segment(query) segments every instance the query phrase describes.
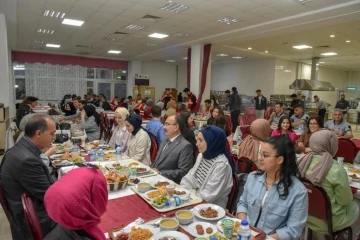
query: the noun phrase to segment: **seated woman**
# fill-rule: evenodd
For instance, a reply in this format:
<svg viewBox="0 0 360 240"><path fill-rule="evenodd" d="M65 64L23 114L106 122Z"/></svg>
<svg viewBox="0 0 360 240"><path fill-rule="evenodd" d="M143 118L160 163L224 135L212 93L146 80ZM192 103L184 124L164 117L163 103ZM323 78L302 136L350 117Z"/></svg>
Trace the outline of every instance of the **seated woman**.
<svg viewBox="0 0 360 240"><path fill-rule="evenodd" d="M44 204L49 217L58 224L51 232L44 236L44 240L70 240L74 239L85 240L104 240L106 239L102 230L97 225L101 222L101 217L106 211L108 199L108 194L106 181L103 174L100 170L92 168L82 167L70 171L49 187L44 196Z"/></svg>
<svg viewBox="0 0 360 240"><path fill-rule="evenodd" d="M309 140L311 136L313 133L318 131L323 128L324 128L324 124L322 118L318 117L311 117L307 123L307 131L303 132L297 141L297 142L295 145L295 149L296 153L307 153L311 151L312 151L309 147Z"/></svg>
<svg viewBox="0 0 360 240"><path fill-rule="evenodd" d="M77 111L73 103L72 102L68 102L65 107L65 116L68 116L75 115Z"/></svg>
<svg viewBox="0 0 360 240"><path fill-rule="evenodd" d="M100 130L99 126L100 122L100 118L94 106L92 105L84 105L82 113L81 111L81 116L80 127L85 130L87 137L88 141L93 142L91 141L98 140L100 137Z"/></svg>
<svg viewBox="0 0 360 240"><path fill-rule="evenodd" d="M118 147L120 147L122 152L126 152L128 142L130 135L125 125L125 118L129 116L129 112L126 108L122 107L120 107L116 109L114 119L118 125L114 128L112 136L109 142L109 144L114 150Z"/></svg>
<svg viewBox="0 0 360 240"><path fill-rule="evenodd" d="M142 122L142 118L136 114L132 114L125 119L125 125L127 129L131 134L129 139L127 148L126 153L130 158L134 160L139 161L148 166L150 165L150 152L151 142L150 138L148 134L141 126Z"/></svg>
<svg viewBox="0 0 360 240"><path fill-rule="evenodd" d="M220 115L224 116L223 110L222 110L220 106L215 106L211 111L211 115L209 119L207 120L207 124L210 125L215 125L215 121L216 117L218 117Z"/></svg>
<svg viewBox="0 0 360 240"><path fill-rule="evenodd" d="M170 116L176 115L177 113L177 104L175 100L172 100L168 102L166 108L165 116L169 117Z"/></svg>
<svg viewBox="0 0 360 240"><path fill-rule="evenodd" d="M228 200L228 196L231 190L233 184L232 175L234 171L233 163L229 155L225 150L226 136L223 130L215 126L209 126L202 128L198 134L197 145L199 152L195 165L182 179L180 185L188 189L195 189L201 198L206 201L220 206L225 208Z"/></svg>
<svg viewBox="0 0 360 240"><path fill-rule="evenodd" d="M241 158L245 158L250 160L255 163L258 168L260 167L260 163L258 161L261 145L270 135L271 130L270 125L267 120L263 119L256 119L250 126L250 134L244 139L242 141L239 146L238 156L239 160Z"/></svg>
<svg viewBox="0 0 360 240"><path fill-rule="evenodd" d="M286 116L282 116L284 117L281 117L278 124L278 128L273 130L271 134L271 136L275 136L286 135L291 139L292 143L296 143L295 142L297 138L297 134L292 131L292 127L290 117Z"/></svg>
<svg viewBox="0 0 360 240"><path fill-rule="evenodd" d="M293 144L287 136L275 136L266 140L261 146L261 151L259 159L260 165L259 171L250 173L245 184L243 193L238 203L237 210L237 217L242 220L247 219L250 224L262 230L271 237L278 240L281 239L295 240L299 239L305 225L308 213L308 194L306 188L297 177L299 173Z"/></svg>
<svg viewBox="0 0 360 240"><path fill-rule="evenodd" d="M353 233L353 239L356 239L359 234L360 227L359 212L359 202L355 202L349 184L346 170L335 161L332 157L336 154L338 147L338 139L334 132L326 130L322 130L313 133L310 138L309 145L312 151L309 152L297 161L301 172L301 176L307 178L315 185L319 185L325 190L331 201L331 206L333 229L334 232L338 231L346 227L351 226ZM315 232L323 233L327 233L328 228L326 222L309 215L306 225Z"/></svg>
<svg viewBox="0 0 360 240"><path fill-rule="evenodd" d="M184 138L193 146L193 151L195 155L196 151L196 140L194 132L191 129L193 125L193 117L191 112L187 111L184 111L180 113L180 117L181 117L185 124L185 128L183 129L181 133Z"/></svg>

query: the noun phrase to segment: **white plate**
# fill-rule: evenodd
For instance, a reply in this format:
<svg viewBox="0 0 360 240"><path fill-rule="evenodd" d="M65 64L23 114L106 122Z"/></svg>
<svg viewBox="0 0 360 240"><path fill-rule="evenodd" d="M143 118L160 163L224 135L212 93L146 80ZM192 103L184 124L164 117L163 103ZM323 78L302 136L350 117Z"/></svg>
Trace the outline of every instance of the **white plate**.
<svg viewBox="0 0 360 240"><path fill-rule="evenodd" d="M156 191L159 191L157 190L151 190L149 191L148 191L144 193L143 192L143 196L148 200L152 200L151 201L156 198L158 197L152 198L150 198L146 195L148 195L148 193ZM158 198L160 196L159 194Z"/></svg>
<svg viewBox="0 0 360 240"><path fill-rule="evenodd" d="M349 174L351 175L348 175L351 180L352 181L356 182L360 182L360 179L354 179L350 176L353 174ZM360 176L359 174L358 174L355 175L358 177Z"/></svg>
<svg viewBox="0 0 360 240"><path fill-rule="evenodd" d="M213 234L217 232L217 228L212 224L205 222L194 222L188 226L188 232L195 237L208 237ZM202 235L197 234L196 227L196 225L202 225L204 230L204 234ZM213 232L211 234L207 234L205 229L209 227L212 228Z"/></svg>
<svg viewBox="0 0 360 240"><path fill-rule="evenodd" d="M223 233L223 229L222 224L221 224L224 219L222 219L218 221L216 227L217 225L217 227L219 231L219 232ZM241 219L233 218L227 218L232 220L233 220L233 221L241 223L240 220ZM237 236L237 232L235 231L233 231L233 236Z"/></svg>
<svg viewBox="0 0 360 240"><path fill-rule="evenodd" d="M175 187L175 190L178 191L185 191L185 194L181 195L174 194L174 196L185 196L190 194L190 191L184 188Z"/></svg>
<svg viewBox="0 0 360 240"><path fill-rule="evenodd" d="M163 231L165 232L161 232L158 234L153 236L151 240L159 240L165 237L171 238L175 238L177 240L190 240L190 238L186 235L183 233L176 231Z"/></svg>
<svg viewBox="0 0 360 240"><path fill-rule="evenodd" d="M168 182L169 184L173 184L175 183L170 180L164 180L166 179L162 180L163 179L159 180L154 180L150 182L151 187L156 189L157 187L154 185L157 184L159 182Z"/></svg>
<svg viewBox="0 0 360 240"><path fill-rule="evenodd" d="M160 232L160 229L159 228L155 228L149 225L138 225L133 227L139 228L146 229L150 230L153 234L153 236L154 236ZM123 232L128 233L132 232L131 231L132 226L126 226L128 227L123 228Z"/></svg>
<svg viewBox="0 0 360 240"><path fill-rule="evenodd" d="M128 182L128 185L133 186L134 186L142 182L141 179L138 178L139 182L137 184L133 183L132 184L129 180Z"/></svg>
<svg viewBox="0 0 360 240"><path fill-rule="evenodd" d="M144 174L150 171L152 169L150 167L143 165L136 167L139 168L145 168L147 169L143 172L139 172L141 173L137 172L138 175Z"/></svg>
<svg viewBox="0 0 360 240"><path fill-rule="evenodd" d="M201 204L196 206L195 206L193 210L194 215L199 218L205 220L218 220L222 219L225 215L225 210L221 207L217 205L211 204ZM208 208L209 207L210 207L218 212L218 216L214 218L206 218L200 215L200 210L204 209L204 210Z"/></svg>

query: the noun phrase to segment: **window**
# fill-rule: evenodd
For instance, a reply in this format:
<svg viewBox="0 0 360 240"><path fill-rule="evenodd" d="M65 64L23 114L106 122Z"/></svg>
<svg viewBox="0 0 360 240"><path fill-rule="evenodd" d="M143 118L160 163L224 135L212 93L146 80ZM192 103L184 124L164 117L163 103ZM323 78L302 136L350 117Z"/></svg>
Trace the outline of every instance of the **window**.
<svg viewBox="0 0 360 240"><path fill-rule="evenodd" d="M95 75L94 72L94 68L88 68L87 71L87 78L90 79L94 79Z"/></svg>
<svg viewBox="0 0 360 240"><path fill-rule="evenodd" d="M87 94L93 95L94 93L94 82L92 81L87 81Z"/></svg>
<svg viewBox="0 0 360 240"><path fill-rule="evenodd" d="M15 81L15 90L16 100L21 100L25 97L26 93L25 84L25 79L21 78L16 78Z"/></svg>
<svg viewBox="0 0 360 240"><path fill-rule="evenodd" d="M96 78L99 79L111 79L112 71L107 69L99 68L97 68L96 71Z"/></svg>
<svg viewBox="0 0 360 240"><path fill-rule="evenodd" d="M121 99L122 98L126 98L126 84L122 83L115 83L114 86L114 96L118 96L119 98L120 101Z"/></svg>
<svg viewBox="0 0 360 240"><path fill-rule="evenodd" d="M113 73L113 79L116 80L127 80L127 71L125 70L114 70Z"/></svg>
<svg viewBox="0 0 360 240"><path fill-rule="evenodd" d="M104 94L108 102L109 101L111 100L111 83L109 83L99 82L98 85L98 94Z"/></svg>

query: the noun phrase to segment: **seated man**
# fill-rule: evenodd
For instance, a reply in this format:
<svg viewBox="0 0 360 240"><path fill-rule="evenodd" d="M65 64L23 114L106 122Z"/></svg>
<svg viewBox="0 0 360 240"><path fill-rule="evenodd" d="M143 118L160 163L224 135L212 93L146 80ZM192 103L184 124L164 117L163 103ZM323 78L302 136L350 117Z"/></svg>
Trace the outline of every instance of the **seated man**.
<svg viewBox="0 0 360 240"><path fill-rule="evenodd" d="M273 112L268 120L268 121L272 127L277 128L278 123L281 117L285 116L286 115L283 110L283 103L281 102L276 102L275 105L275 112Z"/></svg>
<svg viewBox="0 0 360 240"><path fill-rule="evenodd" d="M159 106L155 105L151 108L152 120L148 122L146 126L146 130L151 133L156 137L158 145L159 146L161 142L165 137L165 134L162 122L160 121L161 113L161 109Z"/></svg>
<svg viewBox="0 0 360 240"><path fill-rule="evenodd" d="M303 105L299 104L294 107L294 115L292 115L290 119L291 119L292 123L291 123L294 128L297 129L305 131L307 130L307 122L309 119L310 118L308 114L304 113L304 110Z"/></svg>
<svg viewBox="0 0 360 240"><path fill-rule="evenodd" d="M334 109L333 116L333 120L328 120L324 125L325 128L329 130L334 131L338 138L349 138L347 139L353 138L353 136L351 126L347 121L343 119L342 109Z"/></svg>
<svg viewBox="0 0 360 240"><path fill-rule="evenodd" d="M206 99L204 102L204 106L203 113L202 111L203 116L210 115L210 111L212 106L211 105L211 101L210 99Z"/></svg>
<svg viewBox="0 0 360 240"><path fill-rule="evenodd" d="M41 114L35 114L30 119L25 128L25 136L20 139L5 155L0 167L1 185L9 205L12 218L10 225L13 239L32 239L30 231L26 221L22 204L21 194L25 193L32 201L41 226L44 237L55 225L48 216L44 206L44 194L53 182L47 167L41 159L41 155L43 150L50 147L55 138L56 126L54 121L49 115Z"/></svg>
<svg viewBox="0 0 360 240"><path fill-rule="evenodd" d="M77 109L76 114L68 116L60 116L59 119L60 121L65 120L72 120L76 119L81 118L81 113L83 109L84 106L87 105L87 101L83 100L81 100L75 99L73 102L74 105L76 109Z"/></svg>
<svg viewBox="0 0 360 240"><path fill-rule="evenodd" d="M155 161L150 166L155 169L153 170L157 171L163 176L170 179L179 184L181 180L189 171L193 166L193 148L191 144L186 140L185 140L181 134L181 131L185 128L185 124L180 116L169 116L164 124L164 128L166 137L161 143L159 147L157 155Z"/></svg>

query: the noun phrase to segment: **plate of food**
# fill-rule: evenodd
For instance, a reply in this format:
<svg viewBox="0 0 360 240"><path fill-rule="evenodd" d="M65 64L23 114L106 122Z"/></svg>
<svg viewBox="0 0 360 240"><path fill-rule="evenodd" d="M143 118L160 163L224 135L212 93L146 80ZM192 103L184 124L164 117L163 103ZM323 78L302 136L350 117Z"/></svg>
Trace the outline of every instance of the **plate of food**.
<svg viewBox="0 0 360 240"><path fill-rule="evenodd" d="M348 168L348 172L351 173L360 174L360 169L356 168Z"/></svg>
<svg viewBox="0 0 360 240"><path fill-rule="evenodd" d="M115 163L111 164L106 164L105 167L109 169L115 170L120 173L127 173L131 170L128 167L124 166L123 166L119 163Z"/></svg>
<svg viewBox="0 0 360 240"><path fill-rule="evenodd" d="M190 240L190 238L188 236L181 232L175 231L163 231L165 232L160 232L160 233L152 237L153 240Z"/></svg>
<svg viewBox="0 0 360 240"><path fill-rule="evenodd" d="M187 189L181 188L175 188L174 193L175 196L180 196L189 195L190 193Z"/></svg>
<svg viewBox="0 0 360 240"><path fill-rule="evenodd" d="M132 186L136 185L141 182L140 179L136 178L134 179L129 179L128 184Z"/></svg>
<svg viewBox="0 0 360 240"><path fill-rule="evenodd" d="M161 208L165 206L165 203L170 199L166 196L168 195L161 195L161 196L154 199L153 199L151 203L156 207L159 208Z"/></svg>
<svg viewBox="0 0 360 240"><path fill-rule="evenodd" d="M136 167L137 171L137 174L143 174L148 172L152 169L150 167L143 165L145 166L142 166Z"/></svg>
<svg viewBox="0 0 360 240"><path fill-rule="evenodd" d="M194 222L188 226L188 231L192 236L197 237L204 237L206 238L213 234L217 232L217 227L212 224L205 222Z"/></svg>
<svg viewBox="0 0 360 240"><path fill-rule="evenodd" d="M152 239L152 236L153 238L154 234L158 234L160 231L158 227L157 229L148 225L137 225L139 226L125 227L123 230L124 233L128 233L129 235L129 239L133 240L137 240Z"/></svg>
<svg viewBox="0 0 360 240"><path fill-rule="evenodd" d="M147 199L150 200L152 200L159 197L163 195L166 195L166 189L160 189L158 190L152 190L145 192L143 196Z"/></svg>
<svg viewBox="0 0 360 240"><path fill-rule="evenodd" d="M140 165L140 163L138 162L132 162L129 164L128 165L129 168L134 167L139 167Z"/></svg>
<svg viewBox="0 0 360 240"><path fill-rule="evenodd" d="M193 210L194 215L199 218L205 220L218 220L222 219L225 215L225 210L221 207L217 205L213 204L200 204L196 206L195 206Z"/></svg>
<svg viewBox="0 0 360 240"><path fill-rule="evenodd" d="M350 175L348 176L350 177L352 181L356 182L360 182L360 178L359 175L355 174Z"/></svg>
<svg viewBox="0 0 360 240"><path fill-rule="evenodd" d="M237 232L241 222L241 220L236 218L228 218L226 219L230 219L234 221L235 223L234 222L233 232L233 236L237 236ZM222 219L218 221L216 225L218 229L221 233L223 233L223 229L222 222L224 219Z"/></svg>
<svg viewBox="0 0 360 240"><path fill-rule="evenodd" d="M109 160L113 158L115 158L115 153L113 152L109 152L104 155L104 160Z"/></svg>
<svg viewBox="0 0 360 240"><path fill-rule="evenodd" d="M74 156L69 159L70 160L74 163L83 163L84 162L84 158L80 156Z"/></svg>
<svg viewBox="0 0 360 240"><path fill-rule="evenodd" d="M63 160L58 159L54 160L53 159L52 163L54 167L58 167L69 166L73 165L73 162L67 160Z"/></svg>
<svg viewBox="0 0 360 240"><path fill-rule="evenodd" d="M167 185L174 184L172 181L168 180L164 180L166 179L162 180L155 180L151 182L150 183L151 187L153 188L157 188L165 186L166 187Z"/></svg>
<svg viewBox="0 0 360 240"><path fill-rule="evenodd" d="M50 157L50 159L59 159L66 160L71 159L71 155L70 152L66 152L63 154L55 154Z"/></svg>

